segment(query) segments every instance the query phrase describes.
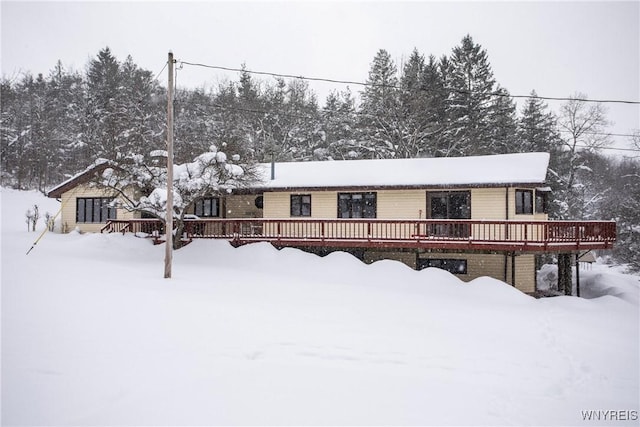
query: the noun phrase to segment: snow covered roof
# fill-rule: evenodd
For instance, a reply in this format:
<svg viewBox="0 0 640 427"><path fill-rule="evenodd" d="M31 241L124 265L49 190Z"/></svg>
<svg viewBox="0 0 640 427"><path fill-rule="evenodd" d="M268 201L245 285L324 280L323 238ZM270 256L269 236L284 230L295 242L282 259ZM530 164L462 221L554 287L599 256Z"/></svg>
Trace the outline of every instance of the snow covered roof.
<svg viewBox="0 0 640 427"><path fill-rule="evenodd" d="M105 159L98 159L83 171L69 178L63 182L57 185L46 192L47 197L52 198L60 198L63 193L75 187L80 184L90 181L95 174L101 172L109 166L109 161Z"/></svg>
<svg viewBox="0 0 640 427"><path fill-rule="evenodd" d="M325 161L275 163L275 179L271 180L271 164L265 163L260 165L263 182L256 186L263 189L320 188L373 187L402 187L491 186L512 184L529 185L539 185L545 182L549 160L549 153L519 153L509 154L465 157L361 160Z"/></svg>

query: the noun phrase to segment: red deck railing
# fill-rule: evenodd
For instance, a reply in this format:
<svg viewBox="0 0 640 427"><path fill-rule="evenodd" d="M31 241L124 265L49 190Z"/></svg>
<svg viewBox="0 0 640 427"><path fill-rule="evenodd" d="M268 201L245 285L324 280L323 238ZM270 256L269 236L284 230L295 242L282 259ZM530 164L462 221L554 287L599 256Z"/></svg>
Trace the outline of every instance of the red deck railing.
<svg viewBox="0 0 640 427"><path fill-rule="evenodd" d="M612 221L538 221L486 220L408 220L364 219L261 219L209 219L185 220L185 229L182 238L190 240L200 238L226 239L238 245L263 241L282 246L378 247L390 248L456 249L511 251L561 251L611 248L616 239L616 223ZM124 232L143 233L157 237L164 233L164 224L156 219L136 219L132 220L112 220L103 228L104 232Z"/></svg>

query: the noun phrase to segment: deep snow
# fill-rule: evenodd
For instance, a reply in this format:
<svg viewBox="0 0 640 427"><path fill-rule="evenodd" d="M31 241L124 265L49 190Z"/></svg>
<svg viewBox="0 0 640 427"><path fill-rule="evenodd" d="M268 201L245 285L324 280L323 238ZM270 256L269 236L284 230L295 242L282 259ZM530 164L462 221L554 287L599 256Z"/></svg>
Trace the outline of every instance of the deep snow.
<svg viewBox="0 0 640 427"><path fill-rule="evenodd" d="M608 295L588 300L566 296L536 300L495 279L481 278L467 284L440 269L414 271L397 262L381 261L368 266L341 252L322 258L292 249L277 250L265 243L234 249L224 242L198 241L174 253L173 280L162 279L164 246L153 246L149 240L118 234L47 234L27 257L26 252L40 233L27 233L23 213L36 202L43 211L55 212L58 203L35 193L2 189L2 425L117 425L362 424L407 425L636 425L639 406L639 337L638 276L606 276L600 267L581 274L586 287L618 289L616 283L624 283L624 297ZM583 421L583 411L616 410L634 421Z"/></svg>

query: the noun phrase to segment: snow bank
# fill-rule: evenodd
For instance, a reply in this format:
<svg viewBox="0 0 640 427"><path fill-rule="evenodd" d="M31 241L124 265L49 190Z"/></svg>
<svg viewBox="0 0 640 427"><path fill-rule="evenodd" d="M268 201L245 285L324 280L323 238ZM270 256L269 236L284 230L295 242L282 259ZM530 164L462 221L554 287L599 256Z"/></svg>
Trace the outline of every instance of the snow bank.
<svg viewBox="0 0 640 427"><path fill-rule="evenodd" d="M116 234L47 234L29 256L24 255L36 235L25 231L21 216L31 203L57 203L28 193L2 190L2 423L6 425L410 425L595 425L583 419L583 411L616 409L638 411L638 307L611 295L589 300L567 297L535 300L498 281L484 277L467 284L439 269L413 270L397 262L383 261L367 266L346 253L334 253L323 258L292 249L277 250L266 243L234 248L220 241L197 241L174 254L173 280L162 279L164 246L153 246L149 240ZM637 425L637 419L616 425Z"/></svg>
<svg viewBox="0 0 640 427"><path fill-rule="evenodd" d="M640 306L640 276L624 274L617 272L608 265L595 263L587 269L580 268L580 294L582 298L591 299L607 296L612 296L628 302L636 306ZM538 273L538 285L541 290L557 289L557 266L553 265L544 265ZM573 293L576 294L575 266L573 269Z"/></svg>

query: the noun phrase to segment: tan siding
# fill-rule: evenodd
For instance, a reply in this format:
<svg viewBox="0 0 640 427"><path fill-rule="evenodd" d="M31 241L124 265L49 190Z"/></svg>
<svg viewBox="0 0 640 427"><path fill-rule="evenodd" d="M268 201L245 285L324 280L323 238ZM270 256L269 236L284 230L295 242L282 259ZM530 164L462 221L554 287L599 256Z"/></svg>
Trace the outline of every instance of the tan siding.
<svg viewBox="0 0 640 427"><path fill-rule="evenodd" d="M382 219L412 219L425 218L426 212L426 190L383 190L377 192L377 218Z"/></svg>
<svg viewBox="0 0 640 427"><path fill-rule="evenodd" d="M472 219L501 220L505 218L506 212L505 206L506 200L506 192L505 188L483 188L479 189L471 189L471 195L472 199L471 203L472 213Z"/></svg>
<svg viewBox="0 0 640 427"><path fill-rule="evenodd" d="M298 194L307 194L311 195L311 218L337 218L337 192L331 191L322 192L316 191L310 192L268 192L264 194L264 218L290 218L290 196Z"/></svg>
<svg viewBox="0 0 640 427"><path fill-rule="evenodd" d="M99 232L106 223L76 223L76 199L84 197L116 197L114 193L107 190L92 188L85 184L82 184L63 194L61 199L62 207L61 219L62 231L66 233L72 231L77 227L81 232ZM117 212L117 219L130 219L135 217L134 213L118 207Z"/></svg>
<svg viewBox="0 0 640 427"><path fill-rule="evenodd" d="M224 201L226 210L224 217L228 218L260 218L263 214L263 209L256 208L255 202L257 195L233 195L229 196L226 196Z"/></svg>
<svg viewBox="0 0 640 427"><path fill-rule="evenodd" d="M515 274L516 288L524 292L535 292L535 255L524 254L526 255L520 255L515 257ZM507 266L507 282L511 283L512 278L511 257L508 257Z"/></svg>

